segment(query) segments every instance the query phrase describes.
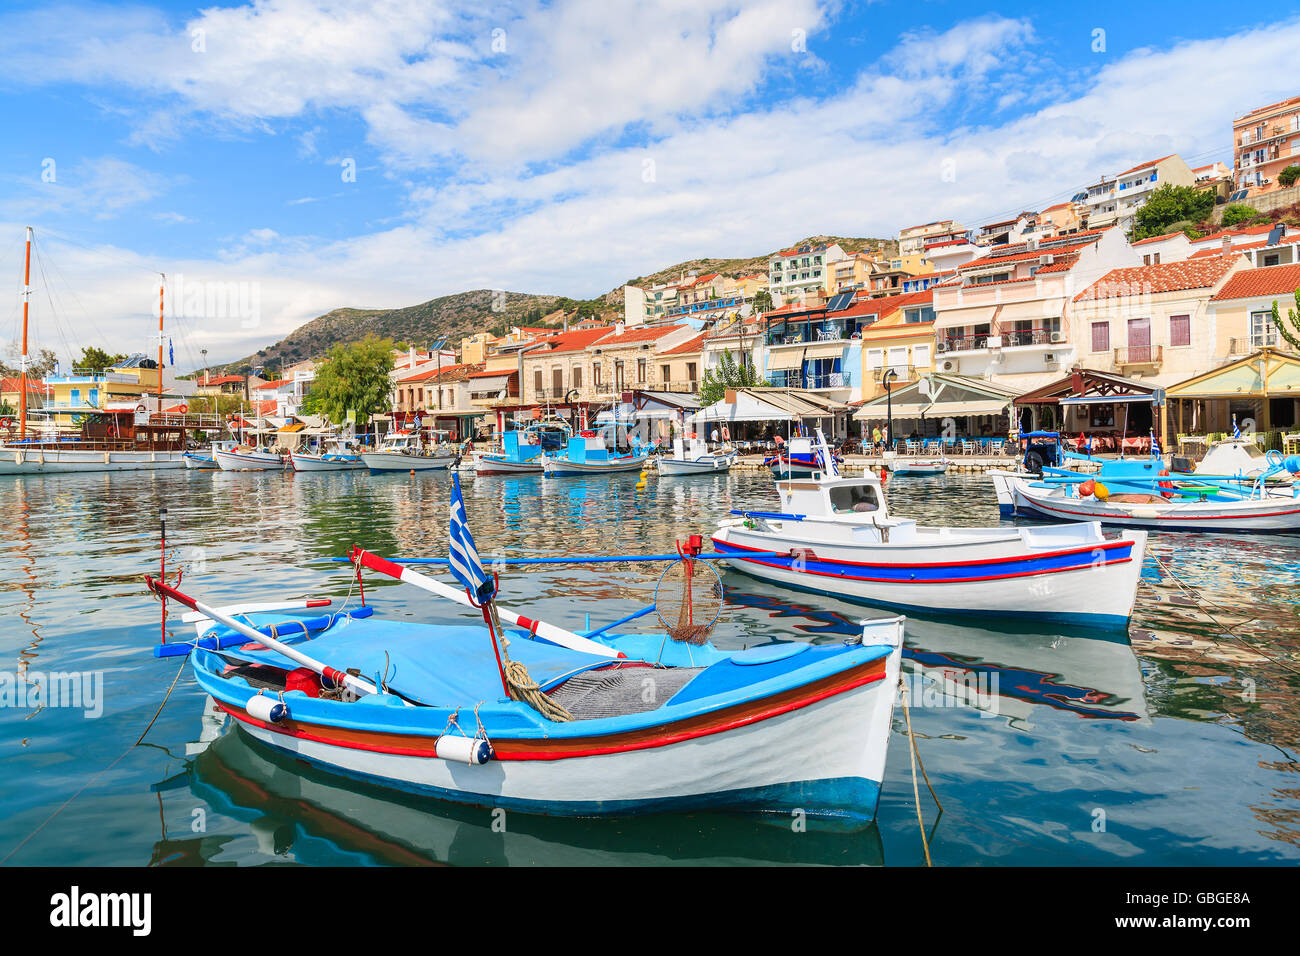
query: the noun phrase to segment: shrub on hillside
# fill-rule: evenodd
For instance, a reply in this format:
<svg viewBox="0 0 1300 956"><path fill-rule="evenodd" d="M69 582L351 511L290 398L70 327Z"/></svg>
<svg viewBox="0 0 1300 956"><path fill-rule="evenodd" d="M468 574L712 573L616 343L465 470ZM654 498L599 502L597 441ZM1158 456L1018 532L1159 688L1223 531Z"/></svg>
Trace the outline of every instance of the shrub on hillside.
<svg viewBox="0 0 1300 956"><path fill-rule="evenodd" d="M1255 218L1261 214L1253 207L1239 203L1235 203L1227 206L1222 217L1222 224L1226 227L1234 226Z"/></svg>
<svg viewBox="0 0 1300 956"><path fill-rule="evenodd" d="M1300 177L1300 164L1290 164L1279 173L1277 178L1280 185L1284 187L1291 187Z"/></svg>

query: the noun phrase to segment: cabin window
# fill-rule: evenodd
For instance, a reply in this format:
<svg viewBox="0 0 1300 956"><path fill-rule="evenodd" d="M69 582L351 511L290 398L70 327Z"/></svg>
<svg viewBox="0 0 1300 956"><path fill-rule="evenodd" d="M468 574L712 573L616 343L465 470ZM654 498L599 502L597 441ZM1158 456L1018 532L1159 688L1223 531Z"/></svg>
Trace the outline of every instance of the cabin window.
<svg viewBox="0 0 1300 956"><path fill-rule="evenodd" d="M1170 317L1170 346L1191 346L1190 315L1175 315Z"/></svg>
<svg viewBox="0 0 1300 956"><path fill-rule="evenodd" d="M878 510L879 504L874 487L867 485L848 485L831 488L829 492L830 502L834 513L855 513L872 512Z"/></svg>

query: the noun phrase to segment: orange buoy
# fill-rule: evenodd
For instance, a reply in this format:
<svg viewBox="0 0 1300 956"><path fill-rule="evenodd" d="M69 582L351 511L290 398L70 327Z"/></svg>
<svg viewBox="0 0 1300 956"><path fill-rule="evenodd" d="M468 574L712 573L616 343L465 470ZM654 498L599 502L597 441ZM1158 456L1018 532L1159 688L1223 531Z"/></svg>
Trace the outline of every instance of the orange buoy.
<svg viewBox="0 0 1300 956"><path fill-rule="evenodd" d="M1161 480L1158 484L1161 489L1161 495L1166 499L1171 499L1173 496L1174 485L1170 482ZM1161 469L1159 475L1163 477L1169 476L1170 472L1166 469Z"/></svg>
<svg viewBox="0 0 1300 956"><path fill-rule="evenodd" d="M1079 484L1078 489L1078 493L1080 497L1087 497L1092 495L1095 487L1095 483L1091 478Z"/></svg>

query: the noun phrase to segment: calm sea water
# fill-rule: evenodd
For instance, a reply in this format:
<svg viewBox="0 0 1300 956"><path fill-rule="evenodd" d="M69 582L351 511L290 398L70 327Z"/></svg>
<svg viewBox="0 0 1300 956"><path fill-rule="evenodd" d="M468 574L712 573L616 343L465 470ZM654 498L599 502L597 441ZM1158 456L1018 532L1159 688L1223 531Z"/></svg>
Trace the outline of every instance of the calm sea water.
<svg viewBox="0 0 1300 956"><path fill-rule="evenodd" d="M923 861L901 712L897 714L877 824L858 834L807 833L722 813L579 822L511 814L499 833L487 812L424 801L338 779L276 755L232 729L204 728L204 699L187 667L141 745L132 746L155 716L177 672L177 659L155 660L160 611L141 582L158 564L158 511L167 508L171 562L184 565L186 587L214 604L272 593L347 596L348 571L322 561L356 543L383 554L445 556L448 477L187 473L153 476L65 476L0 480L6 547L0 554L0 670L11 697L0 710L0 855L13 864L97 865L786 863L915 865ZM1129 638L916 619L908 621L906 661L921 755L945 811L940 815L922 787L922 805L935 864L1271 864L1300 862L1300 624L1297 620L1300 538L1154 535ZM771 507L777 503L770 477L738 474L704 479L654 479L638 494L634 475L610 479L462 478L472 525L483 554L659 553L737 507ZM659 568L513 569L502 580L508 599L569 628L619 617L652 601ZM770 639L839 640L875 611L783 590L725 571L726 607L712 638L726 648ZM974 525L998 522L991 485L980 476L892 481L891 504L897 513L933 522ZM102 671L102 715L52 706L21 706L11 692L45 673ZM406 586L369 577L366 596L384 616L415 621L473 616ZM970 681L981 695L960 705L948 689Z"/></svg>

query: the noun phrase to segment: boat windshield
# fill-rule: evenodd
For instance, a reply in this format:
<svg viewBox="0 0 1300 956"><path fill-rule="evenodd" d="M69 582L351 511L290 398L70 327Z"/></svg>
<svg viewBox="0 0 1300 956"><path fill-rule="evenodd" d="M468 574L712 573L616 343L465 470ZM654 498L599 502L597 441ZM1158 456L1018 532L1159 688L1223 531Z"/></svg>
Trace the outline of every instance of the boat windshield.
<svg viewBox="0 0 1300 956"><path fill-rule="evenodd" d="M873 512L879 509L879 502L874 487L862 484L840 486L829 489L830 502L833 510L836 514Z"/></svg>

